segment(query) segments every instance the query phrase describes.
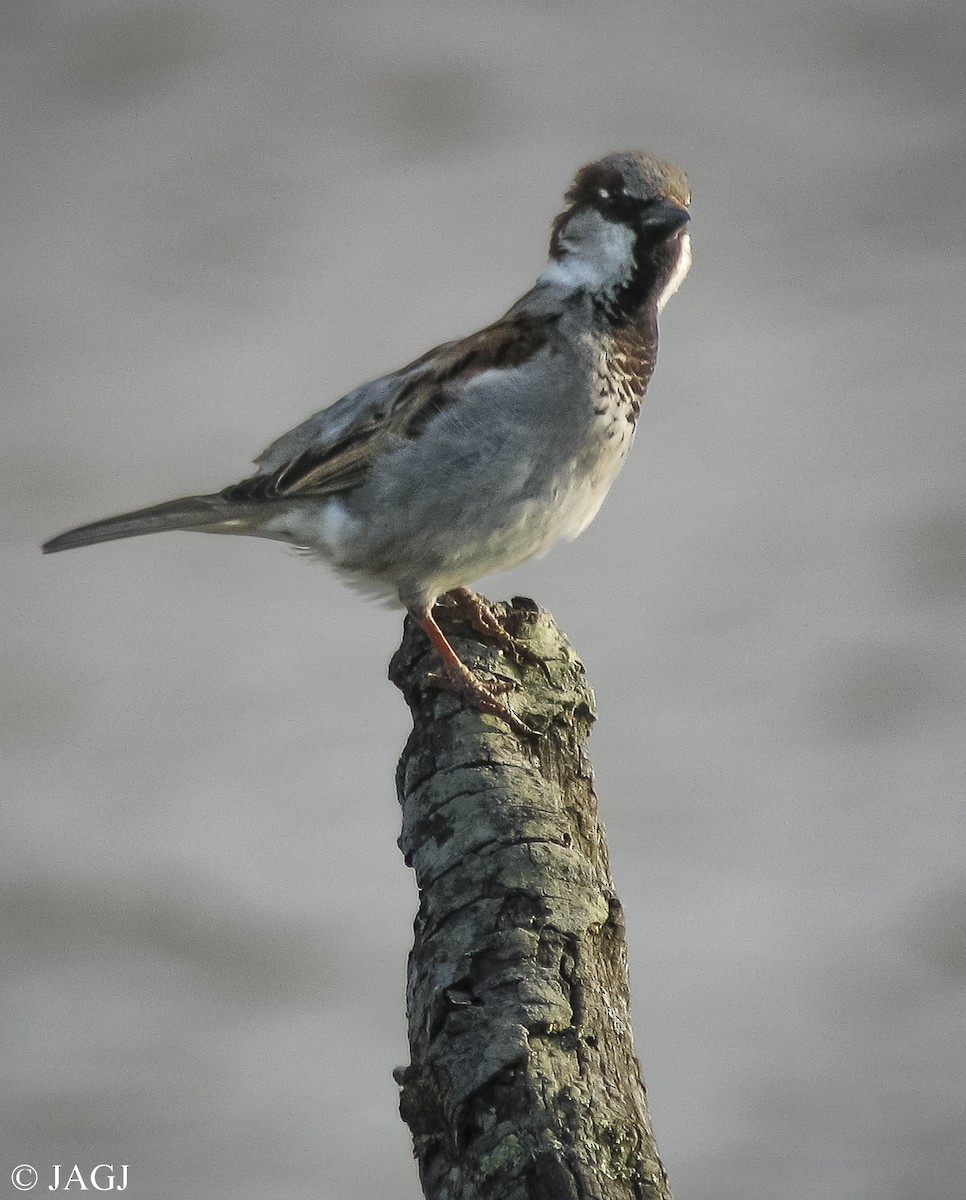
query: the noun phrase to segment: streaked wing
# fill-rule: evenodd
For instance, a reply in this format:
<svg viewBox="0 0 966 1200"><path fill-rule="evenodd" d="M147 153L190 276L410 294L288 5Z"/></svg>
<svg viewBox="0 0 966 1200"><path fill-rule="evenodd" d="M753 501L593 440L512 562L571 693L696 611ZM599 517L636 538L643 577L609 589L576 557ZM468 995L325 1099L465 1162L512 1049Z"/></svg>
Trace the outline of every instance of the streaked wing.
<svg viewBox="0 0 966 1200"><path fill-rule="evenodd" d="M257 460L259 473L222 493L236 500L266 499L293 496L326 496L351 489L361 483L380 454L401 439L416 438L434 417L456 401L462 384L484 371L519 368L548 342L556 316L552 314L533 316L513 310L498 322L462 340L444 344L395 373L358 388L278 439Z"/></svg>

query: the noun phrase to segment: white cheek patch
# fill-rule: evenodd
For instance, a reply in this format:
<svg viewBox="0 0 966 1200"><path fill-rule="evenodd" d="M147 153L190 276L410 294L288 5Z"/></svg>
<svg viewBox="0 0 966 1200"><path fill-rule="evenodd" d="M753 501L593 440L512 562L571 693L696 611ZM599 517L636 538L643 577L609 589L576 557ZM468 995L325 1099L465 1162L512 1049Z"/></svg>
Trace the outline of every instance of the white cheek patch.
<svg viewBox="0 0 966 1200"><path fill-rule="evenodd" d="M579 214L570 221L563 233L562 240L566 252L563 258L552 260L537 282L562 285L569 288L586 287L595 290L609 291L628 279L633 263L634 234L625 224L607 220L595 211L591 210Z"/></svg>
<svg viewBox="0 0 966 1200"><path fill-rule="evenodd" d="M692 261L691 239L689 233L684 233L680 240L680 249L677 263L671 276L657 302L658 312L662 311L669 300L678 290L689 271Z"/></svg>
<svg viewBox="0 0 966 1200"><path fill-rule="evenodd" d="M593 271L589 265L580 259L568 255L562 259L556 259L551 262L538 278L537 282L541 284L557 285L570 289L575 289L581 287L593 287L598 277L597 272Z"/></svg>

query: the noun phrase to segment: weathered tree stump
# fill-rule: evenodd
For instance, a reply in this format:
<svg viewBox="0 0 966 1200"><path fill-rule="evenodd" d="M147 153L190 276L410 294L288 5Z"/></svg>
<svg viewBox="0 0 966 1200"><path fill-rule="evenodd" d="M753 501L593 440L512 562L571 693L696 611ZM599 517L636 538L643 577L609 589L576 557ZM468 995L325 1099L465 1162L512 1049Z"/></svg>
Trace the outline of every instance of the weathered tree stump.
<svg viewBox="0 0 966 1200"><path fill-rule="evenodd" d="M389 671L413 711L414 727L399 764L397 783L403 814L400 848L416 873L420 896L406 995L412 1065L398 1072L401 1114L412 1131L424 1194L435 1200L671 1200L656 1148L631 1034L623 914L612 884L586 748L594 704L581 664L546 612L519 598L497 609L506 627L526 649L517 661L476 640L477 636L443 610L438 616L464 662L517 682L509 704L541 737L521 738L496 717L482 715L434 682L435 657L422 633L410 623Z"/></svg>

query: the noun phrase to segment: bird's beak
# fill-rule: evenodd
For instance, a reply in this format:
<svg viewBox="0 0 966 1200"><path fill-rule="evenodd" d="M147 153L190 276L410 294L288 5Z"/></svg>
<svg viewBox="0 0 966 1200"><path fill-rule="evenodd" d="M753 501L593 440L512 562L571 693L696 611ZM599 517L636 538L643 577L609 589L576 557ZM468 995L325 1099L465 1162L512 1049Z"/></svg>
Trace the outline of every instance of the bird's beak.
<svg viewBox="0 0 966 1200"><path fill-rule="evenodd" d="M690 220L690 213L684 206L665 197L661 197L645 208L642 222L645 227L670 234L684 227Z"/></svg>

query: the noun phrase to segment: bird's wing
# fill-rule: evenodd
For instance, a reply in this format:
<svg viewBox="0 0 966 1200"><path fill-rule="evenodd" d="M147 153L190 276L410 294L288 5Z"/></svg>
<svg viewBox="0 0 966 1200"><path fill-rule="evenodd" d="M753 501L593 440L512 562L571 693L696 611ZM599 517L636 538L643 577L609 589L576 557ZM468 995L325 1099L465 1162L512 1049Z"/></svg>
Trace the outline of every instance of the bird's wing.
<svg viewBox="0 0 966 1200"><path fill-rule="evenodd" d="M259 469L253 477L224 491L226 497L239 500L274 499L298 495L321 497L348 490L360 484L379 455L399 440L417 438L434 417L454 401L462 385L485 371L515 369L528 361L548 342L556 316L519 312L517 307L496 323L464 339L439 346L401 370L361 386L279 438L256 459Z"/></svg>

